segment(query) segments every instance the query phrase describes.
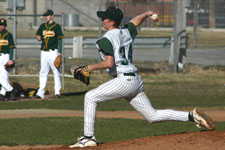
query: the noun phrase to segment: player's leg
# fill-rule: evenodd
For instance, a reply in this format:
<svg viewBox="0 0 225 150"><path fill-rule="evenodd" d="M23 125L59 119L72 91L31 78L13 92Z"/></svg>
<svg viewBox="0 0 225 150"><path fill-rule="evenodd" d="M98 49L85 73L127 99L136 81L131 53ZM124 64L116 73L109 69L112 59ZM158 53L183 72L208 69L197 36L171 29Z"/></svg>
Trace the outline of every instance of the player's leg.
<svg viewBox="0 0 225 150"><path fill-rule="evenodd" d="M144 92L140 92L138 95L133 98L127 99L128 102L143 116L151 123L154 122L167 121L171 120L178 121L188 121L189 112L179 111L174 110L170 109L158 110L153 108L148 98Z"/></svg>
<svg viewBox="0 0 225 150"><path fill-rule="evenodd" d="M38 91L36 95L42 98L42 99L44 98L45 90L44 90L46 86L48 78L48 74L50 69L49 66L47 58L48 59L47 55L48 56L47 54L48 52L41 51L41 60L40 64L41 66L39 78L39 82L40 86Z"/></svg>
<svg viewBox="0 0 225 150"><path fill-rule="evenodd" d="M80 138L78 138L78 142L73 145L70 146L70 148L77 147L96 146L96 140L94 136L94 127L96 115L97 104L105 101L118 98L127 96L133 93L133 87L137 88L137 86L130 86L129 82L133 83L133 81L128 81L126 77L118 77L109 81L90 91L85 94L84 107L84 136Z"/></svg>
<svg viewBox="0 0 225 150"><path fill-rule="evenodd" d="M94 134L94 126L96 114L97 105L98 103L113 99L119 98L123 94L123 90L124 90L121 86L122 81L118 78L116 78L109 81L90 91L85 94L84 107L84 135L87 136L93 136Z"/></svg>
<svg viewBox="0 0 225 150"><path fill-rule="evenodd" d="M0 94L4 96L6 95L6 92L9 92L13 90L13 87L10 85L9 80L9 74L7 70L5 69L5 65L9 59L9 55L5 55L7 54L3 55L0 57L0 83L2 87L0 92L1 92Z"/></svg>
<svg viewBox="0 0 225 150"><path fill-rule="evenodd" d="M2 85L1 88L0 92L1 98L3 95L3 98L6 94L6 91L4 87Z"/></svg>
<svg viewBox="0 0 225 150"><path fill-rule="evenodd" d="M51 51L50 54L49 60L49 64L54 74L54 85L55 85L54 87L55 95L60 95L61 84L60 77L60 71L58 67L57 69L54 65L54 62L58 54L58 50L54 50L56 51Z"/></svg>
<svg viewBox="0 0 225 150"><path fill-rule="evenodd" d="M0 93L1 95L5 96L7 91L8 92L9 92L13 90L13 87L10 85L8 76L8 72L0 69L1 74L0 75L0 83L2 86Z"/></svg>
<svg viewBox="0 0 225 150"><path fill-rule="evenodd" d="M214 130L215 128L212 119L203 112L198 109L194 108L193 111L189 112L182 111L178 111L170 109L158 110L153 108L149 100L144 92L140 92L136 97L128 99L127 100L135 109L151 123L153 122L168 121L190 121L195 122L196 126L200 128L201 127L203 127L209 130Z"/></svg>
<svg viewBox="0 0 225 150"><path fill-rule="evenodd" d="M139 83L139 78L138 78L134 76L124 76L122 75L109 81L90 91L85 94L84 113L84 135L89 136L95 135L94 134L94 122L96 114L96 110L97 106L98 103L114 99L125 97L129 96L134 94L140 86Z"/></svg>
<svg viewBox="0 0 225 150"><path fill-rule="evenodd" d="M2 89L3 90L4 89L5 90L1 85L0 83L0 85L0 101L4 101L5 99L4 95L2 94L1 93L3 93Z"/></svg>

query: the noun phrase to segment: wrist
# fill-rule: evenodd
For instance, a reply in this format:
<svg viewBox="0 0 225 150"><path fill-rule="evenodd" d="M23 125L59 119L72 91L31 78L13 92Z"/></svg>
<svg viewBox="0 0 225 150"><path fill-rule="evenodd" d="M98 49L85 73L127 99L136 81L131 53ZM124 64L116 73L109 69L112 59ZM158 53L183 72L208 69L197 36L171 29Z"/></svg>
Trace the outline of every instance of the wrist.
<svg viewBox="0 0 225 150"><path fill-rule="evenodd" d="M147 17L153 16L151 15L154 14L154 12L152 11L148 11L147 13Z"/></svg>
<svg viewBox="0 0 225 150"><path fill-rule="evenodd" d="M92 71L92 67L88 65L87 64L88 71L91 72Z"/></svg>

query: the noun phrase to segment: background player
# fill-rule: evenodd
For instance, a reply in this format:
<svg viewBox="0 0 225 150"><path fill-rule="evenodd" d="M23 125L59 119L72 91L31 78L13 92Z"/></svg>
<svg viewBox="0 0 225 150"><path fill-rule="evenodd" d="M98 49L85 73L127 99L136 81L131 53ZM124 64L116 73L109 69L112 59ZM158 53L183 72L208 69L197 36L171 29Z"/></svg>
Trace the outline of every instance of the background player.
<svg viewBox="0 0 225 150"><path fill-rule="evenodd" d="M8 67L10 67L14 65L13 56L15 46L12 34L6 30L7 25L7 21L3 18L1 18L0 21L0 82L1 86L0 91L0 100L5 100L6 92L8 92L10 96L9 99L12 100L16 100L16 90L10 85L9 80L9 72L5 69Z"/></svg>
<svg viewBox="0 0 225 150"><path fill-rule="evenodd" d="M60 92L61 86L60 77L60 73L59 68L54 67L54 62L57 56L62 54L62 38L64 37L62 31L61 26L53 21L54 15L53 11L52 10L48 10L42 15L45 16L46 23L41 24L37 32L37 40L42 41L41 48L41 66L39 80L40 87L35 97L35 98L44 99L45 89L47 83L48 75L50 68L51 68L54 74L54 84L55 82L54 90L55 98L60 98Z"/></svg>
<svg viewBox="0 0 225 150"><path fill-rule="evenodd" d="M211 130L215 128L212 123L211 119L197 109L195 109L191 112L176 111L171 109L159 110L154 109L144 91L143 83L140 77L137 72L137 68L132 64L133 44L135 38L137 34L137 27L141 25L144 20L150 17L153 13L152 11L148 11L133 18L129 23L125 25L121 28L119 28L120 23L123 17L122 11L117 7L110 7L105 11L98 11L97 16L102 19L102 23L104 27L107 31L101 39L97 41L97 46L103 61L97 64L88 65L85 69L90 71L97 70L107 69L109 73L113 78L113 79L102 84L96 88L90 91L85 94L84 111L84 136L78 139L77 143L76 143L69 148L78 147L97 146L96 140L94 136L94 127L96 115L96 109L98 103L113 99L124 98L143 116L151 123L156 122L172 120L177 121L194 121L198 126L202 126L207 128ZM77 70L83 72L82 68Z"/></svg>

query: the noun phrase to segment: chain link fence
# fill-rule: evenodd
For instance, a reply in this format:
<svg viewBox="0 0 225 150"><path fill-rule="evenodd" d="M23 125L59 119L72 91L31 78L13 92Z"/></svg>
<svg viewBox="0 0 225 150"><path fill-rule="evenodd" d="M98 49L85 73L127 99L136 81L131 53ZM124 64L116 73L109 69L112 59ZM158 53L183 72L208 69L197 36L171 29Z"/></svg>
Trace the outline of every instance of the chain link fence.
<svg viewBox="0 0 225 150"><path fill-rule="evenodd" d="M36 1L36 5L30 1L25 1L25 5L24 9L17 10L16 29L16 41L30 39L36 40L36 33L37 29L41 23L46 21L40 18L46 9L51 9L56 13L54 20L58 23L62 25L65 30L65 37L71 41L72 37L77 35L78 31L82 31L79 35L85 34L91 30L95 32L94 38L98 39L98 35L96 31L98 31L99 20L96 15L96 11L100 8L104 10L109 6L119 6L124 13L123 25L135 16L148 10L152 10L160 14L160 24L156 25L149 19L142 24L141 28L150 28L154 27L159 30L154 31L156 32L160 30L167 32L166 28L170 27L170 31L173 32L174 18L174 0L162 0L158 1L154 0L79 0L74 1L64 0L49 0L47 1ZM40 47L41 43L35 43L17 45L16 54L16 75L29 76L35 76L35 85L34 83L34 79L26 79L30 86L38 86L38 76L40 68ZM209 18L211 9L210 6L210 0L198 0L198 12L199 16L198 21L198 26L208 29L210 22ZM73 46L65 44L64 48L65 58L65 63L61 69L61 73L70 74L71 76L71 68L75 66L83 65L88 63L87 60L78 63L77 60L71 59ZM214 11L215 28L225 28L225 0L214 0ZM153 58L145 54L150 52L148 47L144 47L146 48L140 53L139 60L150 61L155 61L159 60L165 61L164 57L169 58L169 48L153 52ZM8 1L0 1L0 18L7 18L8 24L7 28L12 34L14 25L13 21L14 15L12 11L5 8L3 4ZM89 49L84 47L84 58L91 59L92 62L98 59L98 54L96 48ZM186 9L187 21L187 26L192 27L194 22L194 13L193 0L192 0L190 7ZM213 45L217 48L218 44L220 48L224 46L224 41L221 45L222 38ZM50 78L50 86L53 87L54 81ZM198 56L190 54L188 57L200 57L200 53ZM162 55L158 55L159 52L165 53ZM61 13L65 14L63 19ZM101 5L99 6L99 1L101 1ZM73 36L73 31L77 31L75 33ZM204 34L202 37L206 37ZM51 71L49 75L52 75Z"/></svg>

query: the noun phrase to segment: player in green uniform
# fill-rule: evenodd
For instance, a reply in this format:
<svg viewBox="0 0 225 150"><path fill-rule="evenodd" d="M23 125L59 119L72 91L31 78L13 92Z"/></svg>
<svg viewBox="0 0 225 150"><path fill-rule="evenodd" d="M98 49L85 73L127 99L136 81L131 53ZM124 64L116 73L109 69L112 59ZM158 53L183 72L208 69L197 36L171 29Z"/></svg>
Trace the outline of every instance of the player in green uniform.
<svg viewBox="0 0 225 150"><path fill-rule="evenodd" d="M48 75L50 68L51 68L54 74L54 80L55 84L54 89L55 94L54 92L56 98L60 98L60 91L61 87L60 76L60 70L54 66L54 61L57 56L62 54L62 39L64 36L62 32L61 26L53 21L54 15L53 11L52 10L48 10L42 15L45 16L46 23L41 24L37 32L37 40L42 41L41 48L41 66L39 79L40 87L35 97L35 98L44 99L45 88L47 83Z"/></svg>
<svg viewBox="0 0 225 150"><path fill-rule="evenodd" d="M1 86L0 95L0 99L1 101L5 100L6 93L8 92L10 96L9 100L16 100L16 90L10 85L9 80L9 73L6 68L14 65L13 56L15 46L14 43L12 34L6 30L7 25L7 21L3 18L1 18L0 21L0 82Z"/></svg>

